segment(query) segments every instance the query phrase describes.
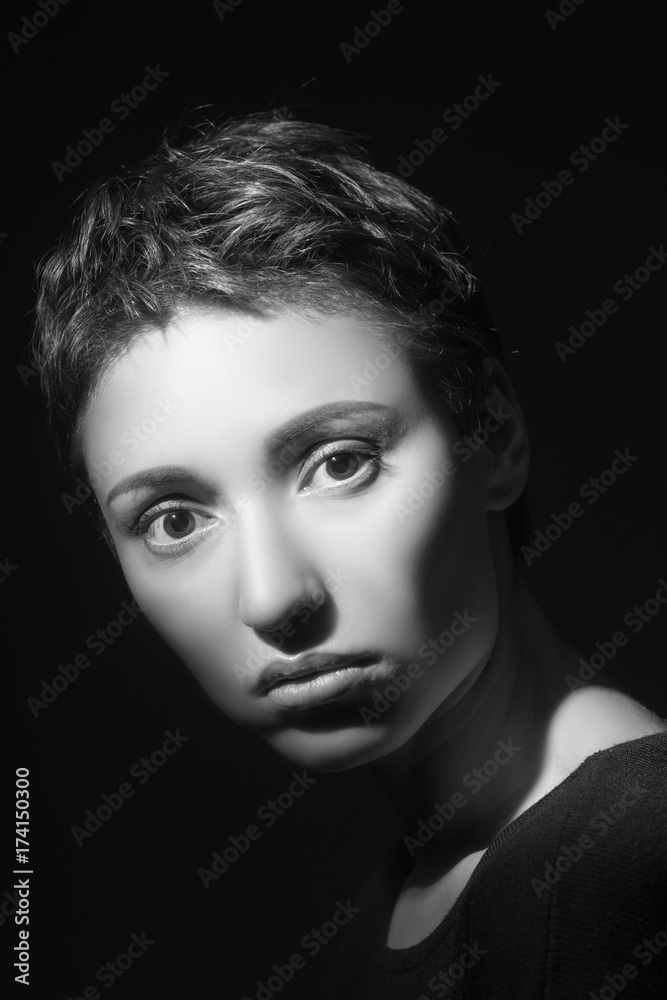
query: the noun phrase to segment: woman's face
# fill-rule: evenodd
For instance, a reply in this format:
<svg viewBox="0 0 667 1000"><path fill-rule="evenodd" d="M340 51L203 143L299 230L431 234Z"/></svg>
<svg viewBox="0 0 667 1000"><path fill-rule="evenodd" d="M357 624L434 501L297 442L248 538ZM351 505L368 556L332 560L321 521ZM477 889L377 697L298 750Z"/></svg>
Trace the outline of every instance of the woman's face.
<svg viewBox="0 0 667 1000"><path fill-rule="evenodd" d="M359 319L337 316L316 322L285 317L259 319L219 310L185 312L164 331L147 331L109 372L87 412L83 437L86 463L130 588L151 623L191 669L215 703L234 720L257 731L280 753L307 767L336 770L371 761L401 747L470 677L492 650L497 628L496 586L486 520L487 449L469 453L453 420L435 409L422 392L407 361L381 332Z"/></svg>

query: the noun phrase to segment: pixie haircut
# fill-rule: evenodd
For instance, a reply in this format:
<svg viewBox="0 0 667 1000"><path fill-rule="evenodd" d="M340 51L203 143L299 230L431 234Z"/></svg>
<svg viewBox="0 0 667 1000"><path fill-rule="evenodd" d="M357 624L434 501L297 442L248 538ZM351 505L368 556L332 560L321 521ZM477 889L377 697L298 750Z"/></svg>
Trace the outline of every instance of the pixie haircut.
<svg viewBox="0 0 667 1000"><path fill-rule="evenodd" d="M463 431L477 427L489 378L481 362L488 356L503 361L502 347L486 311L450 212L397 176L374 169L357 139L333 127L296 120L283 108L199 128L181 144L164 139L157 152L139 164L93 185L59 244L38 264L38 291L32 360L39 372L51 429L61 461L76 476L85 476L81 429L88 403L108 370L144 330L164 327L184 308L215 306L259 317L290 313L303 316L352 313L376 323L400 345L426 392L446 407ZM508 518L514 537L517 512Z"/></svg>

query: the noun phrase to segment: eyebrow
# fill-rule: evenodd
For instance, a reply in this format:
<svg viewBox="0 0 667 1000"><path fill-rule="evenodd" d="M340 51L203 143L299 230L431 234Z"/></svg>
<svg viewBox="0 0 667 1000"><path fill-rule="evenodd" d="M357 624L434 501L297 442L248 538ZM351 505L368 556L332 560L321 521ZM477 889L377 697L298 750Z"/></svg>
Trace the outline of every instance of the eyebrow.
<svg viewBox="0 0 667 1000"><path fill-rule="evenodd" d="M275 455L284 448L292 446L298 441L317 430L335 432L345 429L341 424L355 417L368 417L376 429L381 429L384 437L388 439L394 439L402 425L395 410L390 406L370 401L343 401L324 404L307 411L290 420L268 436L264 443L264 450L267 457ZM211 484L193 469L186 466L172 466L155 467L124 477L110 491L106 499L107 506L120 495L146 488L158 488L186 483L191 484L207 492L212 492Z"/></svg>
<svg viewBox="0 0 667 1000"><path fill-rule="evenodd" d="M266 457L270 457L316 430L337 430L337 423L356 417L370 417L375 426L384 425L385 433L398 428L398 416L393 408L384 404L364 400L356 401L345 400L321 405L305 412L287 422L265 440Z"/></svg>

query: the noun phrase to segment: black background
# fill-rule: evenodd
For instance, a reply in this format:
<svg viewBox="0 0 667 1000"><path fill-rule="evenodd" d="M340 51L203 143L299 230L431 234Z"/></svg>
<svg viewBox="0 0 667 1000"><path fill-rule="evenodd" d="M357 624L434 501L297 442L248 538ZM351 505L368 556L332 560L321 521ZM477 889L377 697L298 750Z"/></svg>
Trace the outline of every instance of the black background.
<svg viewBox="0 0 667 1000"><path fill-rule="evenodd" d="M414 173L410 180L454 210L467 235L479 277L504 342L531 433L533 464L530 498L535 529L579 498L580 485L610 466L615 450L628 448L639 459L526 573L555 623L586 657L622 625L627 611L653 597L667 571L664 549L664 322L661 304L665 267L623 304L612 285L640 266L664 238L661 93L664 75L657 5L626 4L621 17L605 3L586 0L552 28L541 5L409 2L370 43L347 60L341 49L370 18L371 3L242 3L220 16L209 2L88 4L72 0L15 52L5 37L3 254L4 258L5 538L0 556L15 567L1 585L10 615L5 650L14 678L15 732L8 763L30 767L32 796L31 996L57 999L81 996L100 966L125 950L133 931L156 941L114 985L112 997L255 997L257 984L298 950L302 936L331 917L338 901L353 897L363 872L402 830L395 814L365 771L322 777L231 869L205 891L196 871L255 819L258 807L288 788L292 768L228 723L142 619L131 626L35 719L26 701L81 651L89 635L117 617L128 588L81 506L67 512L61 495L73 491L46 438L38 381L25 367L36 258L53 243L82 191L98 176L147 154L183 118L242 113L290 103L302 118L345 127L366 137L375 162L388 171L442 123L442 112L473 92L480 74L502 84ZM663 652L667 611L661 611L604 668L623 688L665 716L667 699ZM129 777L131 765L160 747L166 730L179 728L190 740L110 819L79 848L70 829ZM327 997L339 941L332 941L280 993L293 998ZM611 296L620 304L616 315L563 364L553 345ZM519 235L509 217L568 166L576 180ZM51 166L106 116L116 129L60 182ZM567 163L572 151L600 135L606 116L629 126L583 174ZM156 64L170 75L123 122L108 109ZM5 6L3 36L18 31L39 6L27 2ZM13 946L17 928L5 916L0 933ZM13 885L8 852L0 893ZM14 980L9 960L0 971L4 982Z"/></svg>

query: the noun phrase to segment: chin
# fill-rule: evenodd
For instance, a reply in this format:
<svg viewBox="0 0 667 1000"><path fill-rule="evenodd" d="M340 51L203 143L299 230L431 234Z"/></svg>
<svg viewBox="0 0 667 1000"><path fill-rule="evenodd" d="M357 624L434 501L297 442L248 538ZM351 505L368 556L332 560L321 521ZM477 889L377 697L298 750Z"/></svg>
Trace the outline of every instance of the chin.
<svg viewBox="0 0 667 1000"><path fill-rule="evenodd" d="M324 721L282 729L265 738L269 746L277 753L295 764L320 773L332 773L347 770L370 763L392 752L402 741L388 720L368 727L362 722L344 725Z"/></svg>

